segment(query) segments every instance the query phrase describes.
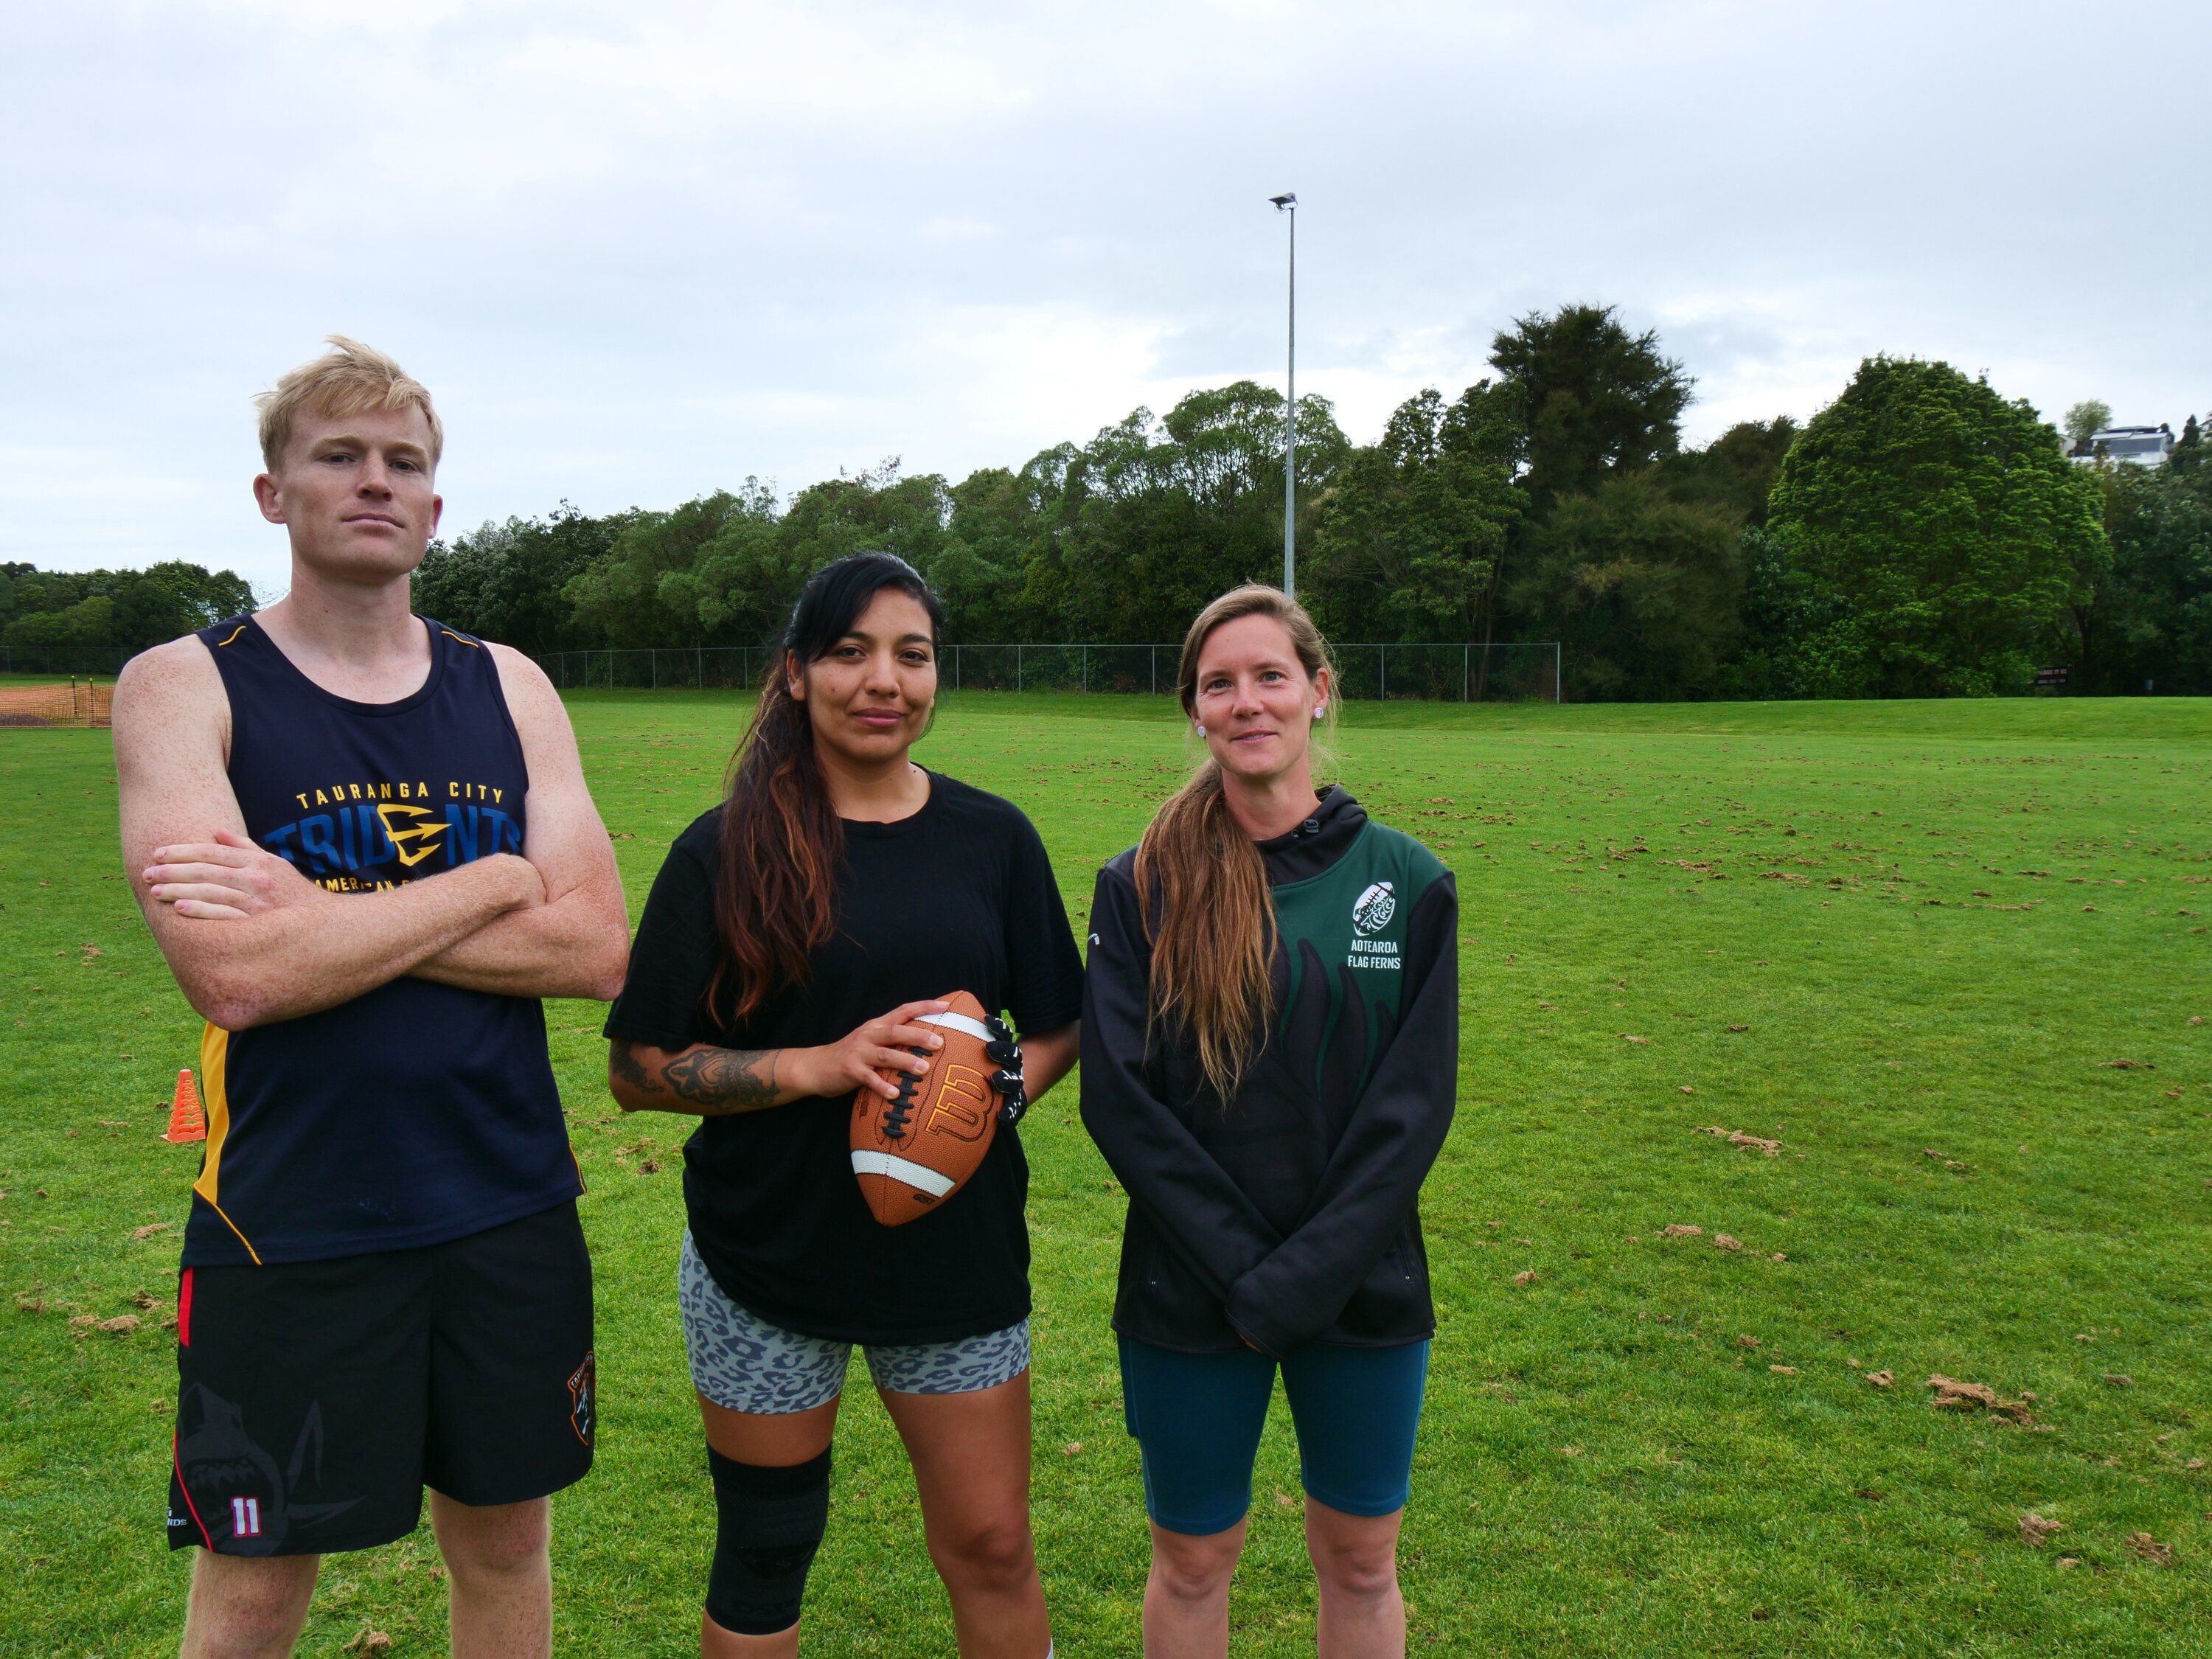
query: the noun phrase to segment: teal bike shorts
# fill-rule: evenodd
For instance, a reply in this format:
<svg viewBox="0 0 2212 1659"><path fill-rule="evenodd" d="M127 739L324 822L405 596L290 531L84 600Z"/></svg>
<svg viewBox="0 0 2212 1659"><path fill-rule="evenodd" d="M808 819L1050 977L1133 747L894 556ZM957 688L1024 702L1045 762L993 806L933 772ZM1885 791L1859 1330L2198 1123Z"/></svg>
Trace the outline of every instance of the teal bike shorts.
<svg viewBox="0 0 2212 1659"><path fill-rule="evenodd" d="M1119 1343L1127 1428L1139 1443L1147 1511L1154 1523L1168 1532L1204 1537L1233 1528L1249 1511L1253 1469L1279 1361L1258 1352L1193 1354L1172 1352L1121 1337ZM1342 1513L1370 1518L1392 1514L1406 1505L1431 1344L1424 1340L1382 1349L1308 1345L1279 1362L1299 1446L1302 1482L1308 1497Z"/></svg>

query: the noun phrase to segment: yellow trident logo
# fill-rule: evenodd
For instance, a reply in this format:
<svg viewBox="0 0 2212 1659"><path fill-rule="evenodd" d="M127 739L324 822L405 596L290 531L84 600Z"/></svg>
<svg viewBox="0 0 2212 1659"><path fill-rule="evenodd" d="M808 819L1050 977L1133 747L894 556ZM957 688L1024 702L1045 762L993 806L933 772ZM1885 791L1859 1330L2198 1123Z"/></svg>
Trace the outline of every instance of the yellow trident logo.
<svg viewBox="0 0 2212 1659"><path fill-rule="evenodd" d="M426 808L395 802L378 804L377 811L402 866L411 868L438 850L440 833L447 826L442 817L428 823L395 822L395 815L403 815L409 819L429 818L430 815Z"/></svg>

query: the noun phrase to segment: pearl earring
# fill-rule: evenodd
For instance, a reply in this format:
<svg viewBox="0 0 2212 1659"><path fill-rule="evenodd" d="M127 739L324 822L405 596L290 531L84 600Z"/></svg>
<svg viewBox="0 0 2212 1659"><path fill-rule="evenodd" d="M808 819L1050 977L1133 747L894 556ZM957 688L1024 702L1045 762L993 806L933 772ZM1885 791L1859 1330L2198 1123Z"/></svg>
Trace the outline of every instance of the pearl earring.
<svg viewBox="0 0 2212 1659"><path fill-rule="evenodd" d="M1196 726L1196 735L1202 739L1207 735L1205 726L1201 724Z"/></svg>

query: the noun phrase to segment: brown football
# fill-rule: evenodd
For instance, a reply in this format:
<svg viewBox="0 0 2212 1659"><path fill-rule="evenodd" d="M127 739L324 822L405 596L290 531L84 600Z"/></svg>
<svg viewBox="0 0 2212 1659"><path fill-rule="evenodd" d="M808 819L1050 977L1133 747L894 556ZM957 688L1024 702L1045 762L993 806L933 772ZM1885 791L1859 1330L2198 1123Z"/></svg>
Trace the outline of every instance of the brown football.
<svg viewBox="0 0 2212 1659"><path fill-rule="evenodd" d="M929 1212L957 1193L981 1164L994 1138L1002 1103L992 1081L998 1068L985 1051L992 1035L986 1024L987 1013L975 996L960 990L938 999L951 1005L945 1013L919 1017L910 1023L933 1026L945 1041L933 1054L915 1051L931 1062L926 1073L881 1072L882 1077L900 1085L897 1099L887 1100L870 1089L855 1091L850 1122L851 1164L869 1210L881 1224L897 1225Z"/></svg>

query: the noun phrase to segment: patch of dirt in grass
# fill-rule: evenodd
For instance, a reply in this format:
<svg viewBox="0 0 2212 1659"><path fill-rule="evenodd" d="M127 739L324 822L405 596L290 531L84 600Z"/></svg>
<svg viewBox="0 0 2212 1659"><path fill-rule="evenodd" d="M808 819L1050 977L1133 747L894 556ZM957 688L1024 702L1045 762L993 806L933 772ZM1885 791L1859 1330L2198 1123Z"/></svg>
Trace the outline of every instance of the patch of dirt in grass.
<svg viewBox="0 0 2212 1659"><path fill-rule="evenodd" d="M1969 1412L1979 1409L2026 1427L2033 1424L2029 1399L2003 1400L1988 1385L1960 1380L1936 1372L1927 1378L1927 1386L1936 1392L1933 1403L1937 1409Z"/></svg>
<svg viewBox="0 0 2212 1659"><path fill-rule="evenodd" d="M2018 1524L2023 1539L2030 1547L2039 1548L2056 1533L2064 1528L2064 1522L2039 1516L2032 1511L2022 1516Z"/></svg>
<svg viewBox="0 0 2212 1659"><path fill-rule="evenodd" d="M2161 1542L2147 1532L2136 1531L2128 1534L2124 1540L2127 1547L2142 1559L2154 1565L2167 1566L2174 1565L2175 1553L2172 1547Z"/></svg>
<svg viewBox="0 0 2212 1659"><path fill-rule="evenodd" d="M1961 1402L1962 1407L1990 1407L1996 1404L1997 1396L1994 1389L1986 1385L1962 1381L1936 1372L1927 1378L1927 1386L1937 1391L1937 1405L1952 1399Z"/></svg>
<svg viewBox="0 0 2212 1659"><path fill-rule="evenodd" d="M1733 1130L1719 1126L1708 1126L1698 1128L1697 1133L1722 1139L1731 1146L1755 1149L1770 1158L1776 1157L1783 1148L1783 1143L1778 1139L1759 1137L1741 1130Z"/></svg>
<svg viewBox="0 0 2212 1659"><path fill-rule="evenodd" d="M87 1314L70 1319L70 1328L82 1335L95 1330L107 1334L127 1335L137 1331L142 1322L135 1315L125 1315L103 1320L95 1315Z"/></svg>

